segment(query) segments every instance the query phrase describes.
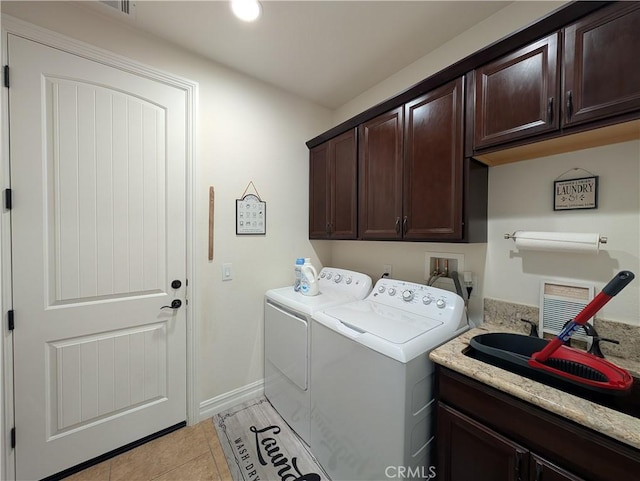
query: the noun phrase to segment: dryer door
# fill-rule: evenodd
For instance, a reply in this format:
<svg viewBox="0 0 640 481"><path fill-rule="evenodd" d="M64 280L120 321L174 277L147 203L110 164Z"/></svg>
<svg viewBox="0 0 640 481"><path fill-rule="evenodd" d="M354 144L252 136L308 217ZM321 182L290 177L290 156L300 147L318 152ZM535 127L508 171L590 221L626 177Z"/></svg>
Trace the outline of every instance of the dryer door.
<svg viewBox="0 0 640 481"><path fill-rule="evenodd" d="M306 391L308 387L307 365L308 361L308 322L306 318L268 300L265 304L265 361L272 364L276 368L300 389Z"/></svg>

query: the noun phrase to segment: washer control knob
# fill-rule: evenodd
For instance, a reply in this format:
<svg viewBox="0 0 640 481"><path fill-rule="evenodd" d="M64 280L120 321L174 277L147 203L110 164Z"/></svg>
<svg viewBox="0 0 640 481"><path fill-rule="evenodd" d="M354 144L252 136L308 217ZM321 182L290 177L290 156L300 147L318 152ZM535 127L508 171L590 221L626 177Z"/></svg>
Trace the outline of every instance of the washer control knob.
<svg viewBox="0 0 640 481"><path fill-rule="evenodd" d="M436 306L441 309L445 308L446 304L446 300L441 298L436 301Z"/></svg>
<svg viewBox="0 0 640 481"><path fill-rule="evenodd" d="M431 304L431 303L433 299L429 296L424 296L422 299L423 304L427 305Z"/></svg>
<svg viewBox="0 0 640 481"><path fill-rule="evenodd" d="M321 272L320 277L321 278L325 278L326 274L325 272Z"/></svg>
<svg viewBox="0 0 640 481"><path fill-rule="evenodd" d="M385 287L383 286L379 286L378 288L378 292L381 293L383 293L385 291Z"/></svg>
<svg viewBox="0 0 640 481"><path fill-rule="evenodd" d="M348 277L345 281L347 285L351 284L352 282L352 277Z"/></svg>
<svg viewBox="0 0 640 481"><path fill-rule="evenodd" d="M340 283L342 279L342 275L340 274L336 274L334 277L335 284L336 283Z"/></svg>
<svg viewBox="0 0 640 481"><path fill-rule="evenodd" d="M330 280L332 278L332 274L330 272L326 274L328 275L326 276L327 280Z"/></svg>
<svg viewBox="0 0 640 481"><path fill-rule="evenodd" d="M396 289L394 288L389 288L388 293L390 296L394 296L396 293Z"/></svg>
<svg viewBox="0 0 640 481"><path fill-rule="evenodd" d="M402 296L403 300L407 302L411 301L414 297L414 292L410 290L405 290L404 292L403 290Z"/></svg>

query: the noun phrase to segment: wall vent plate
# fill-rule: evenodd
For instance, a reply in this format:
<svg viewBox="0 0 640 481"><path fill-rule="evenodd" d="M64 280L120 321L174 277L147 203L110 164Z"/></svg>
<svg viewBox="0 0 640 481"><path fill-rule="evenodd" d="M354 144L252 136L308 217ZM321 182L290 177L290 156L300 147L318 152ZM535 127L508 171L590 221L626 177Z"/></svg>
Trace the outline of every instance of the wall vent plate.
<svg viewBox="0 0 640 481"><path fill-rule="evenodd" d="M594 287L581 282L560 280L545 280L541 282L540 297L540 307L539 334L541 338L546 333L555 336L561 331L565 323L573 319L594 297ZM591 338L585 334L583 329L578 329L571 339L583 340L590 348ZM594 317L588 321L593 324Z"/></svg>

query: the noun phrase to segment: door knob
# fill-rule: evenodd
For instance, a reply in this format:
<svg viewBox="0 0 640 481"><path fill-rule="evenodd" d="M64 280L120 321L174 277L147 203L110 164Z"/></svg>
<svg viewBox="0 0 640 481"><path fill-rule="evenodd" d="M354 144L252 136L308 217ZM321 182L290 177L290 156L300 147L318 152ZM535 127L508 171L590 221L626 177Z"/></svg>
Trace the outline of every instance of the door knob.
<svg viewBox="0 0 640 481"><path fill-rule="evenodd" d="M171 283L171 287L174 289L178 289L181 287L182 283L180 280L173 280Z"/></svg>
<svg viewBox="0 0 640 481"><path fill-rule="evenodd" d="M173 299L170 305L162 306L161 309L169 308L173 309L177 309L181 307L182 303L183 302L179 299Z"/></svg>

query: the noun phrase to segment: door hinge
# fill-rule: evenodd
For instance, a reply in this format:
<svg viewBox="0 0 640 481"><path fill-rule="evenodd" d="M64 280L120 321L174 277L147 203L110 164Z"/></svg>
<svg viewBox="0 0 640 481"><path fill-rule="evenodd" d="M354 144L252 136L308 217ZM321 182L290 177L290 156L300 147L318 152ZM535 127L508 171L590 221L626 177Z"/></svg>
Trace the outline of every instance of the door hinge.
<svg viewBox="0 0 640 481"><path fill-rule="evenodd" d="M5 64L4 69L3 75L4 79L4 86L8 88L9 88L10 84L9 70L9 66Z"/></svg>
<svg viewBox="0 0 640 481"><path fill-rule="evenodd" d="M12 191L10 188L6 188L8 189L5 189L5 206L7 210L11 210L12 208Z"/></svg>
<svg viewBox="0 0 640 481"><path fill-rule="evenodd" d="M8 330L12 331L12 329L13 331L15 326L14 323L14 312L13 310L9 310L8 313Z"/></svg>
<svg viewBox="0 0 640 481"><path fill-rule="evenodd" d="M10 434L10 438L11 448L15 448L16 444L16 430L14 426L11 430Z"/></svg>

